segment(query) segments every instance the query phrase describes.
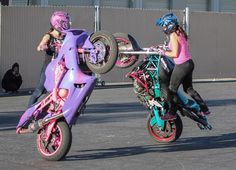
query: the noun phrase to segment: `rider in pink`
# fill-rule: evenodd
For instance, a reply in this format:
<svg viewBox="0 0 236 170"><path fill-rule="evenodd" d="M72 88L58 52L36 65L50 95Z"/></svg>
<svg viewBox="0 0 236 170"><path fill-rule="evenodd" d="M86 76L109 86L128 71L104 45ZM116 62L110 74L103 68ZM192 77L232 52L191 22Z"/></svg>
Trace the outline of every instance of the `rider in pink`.
<svg viewBox="0 0 236 170"><path fill-rule="evenodd" d="M181 33L179 36L179 46L178 57L174 58L173 59L176 65L177 64L181 64L191 59L192 59L191 54L189 52L188 47L188 43L184 36ZM168 45L168 46L171 51L172 47L172 46L170 41Z"/></svg>
<svg viewBox="0 0 236 170"><path fill-rule="evenodd" d="M181 26L179 25L177 17L173 13L169 13L158 19L156 25L163 27L164 32L169 38L168 50L160 50L160 54L173 58L174 62L175 62L175 66L171 75L169 86L167 94L167 99L170 104L170 108L168 113L161 117L162 120L169 120L177 118L176 112L178 108L178 100L177 93L178 89L181 84L183 85L183 90L187 93L199 104L201 111L202 115L206 115L210 114L207 106L197 91L193 89L192 78L194 67L194 63L188 49L188 39L187 35Z"/></svg>
<svg viewBox="0 0 236 170"><path fill-rule="evenodd" d="M45 53L45 57L44 61L43 66L40 73L40 78L34 91L30 98L29 102L28 103L28 107L30 107L35 103L36 103L42 94L46 92L46 90L44 87L44 83L46 78L45 75L45 71L48 65L51 61L53 59L57 57L57 54L60 47L63 42L64 38L64 36L62 32L69 29L70 27L70 17L68 13L63 11L54 11L50 19L50 30L45 34L37 47L37 51L44 51Z"/></svg>

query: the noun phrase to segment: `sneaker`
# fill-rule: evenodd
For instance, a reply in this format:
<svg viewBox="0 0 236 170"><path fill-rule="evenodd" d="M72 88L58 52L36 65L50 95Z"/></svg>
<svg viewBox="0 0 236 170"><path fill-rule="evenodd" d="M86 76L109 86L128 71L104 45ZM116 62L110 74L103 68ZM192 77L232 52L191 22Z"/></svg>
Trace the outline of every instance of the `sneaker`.
<svg viewBox="0 0 236 170"><path fill-rule="evenodd" d="M206 115L210 115L211 113L209 110L205 112L201 112L201 115L206 116Z"/></svg>
<svg viewBox="0 0 236 170"><path fill-rule="evenodd" d="M161 119L165 121L172 120L176 119L177 118L177 114L166 113L164 116L161 116Z"/></svg>

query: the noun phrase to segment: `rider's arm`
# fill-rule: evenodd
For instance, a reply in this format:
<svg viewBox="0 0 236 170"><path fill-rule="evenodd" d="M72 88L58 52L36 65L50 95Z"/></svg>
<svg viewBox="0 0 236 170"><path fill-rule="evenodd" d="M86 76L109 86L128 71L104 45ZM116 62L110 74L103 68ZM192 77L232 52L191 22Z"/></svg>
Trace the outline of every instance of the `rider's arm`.
<svg viewBox="0 0 236 170"><path fill-rule="evenodd" d="M170 36L170 41L172 48L173 49L169 51L165 51L165 55L170 57L173 58L177 58L178 56L179 47L178 38L177 34L174 32L175 33L171 33Z"/></svg>
<svg viewBox="0 0 236 170"><path fill-rule="evenodd" d="M45 34L42 39L41 41L37 47L37 51L43 51L47 49L48 48L47 45L50 38L50 35L49 34Z"/></svg>

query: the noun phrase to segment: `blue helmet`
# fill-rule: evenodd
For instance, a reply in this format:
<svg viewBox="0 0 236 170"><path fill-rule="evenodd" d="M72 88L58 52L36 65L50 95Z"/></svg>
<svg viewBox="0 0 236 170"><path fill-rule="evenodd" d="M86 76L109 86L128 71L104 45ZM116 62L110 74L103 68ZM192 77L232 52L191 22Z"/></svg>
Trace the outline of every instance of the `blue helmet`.
<svg viewBox="0 0 236 170"><path fill-rule="evenodd" d="M174 31L174 30L178 24L178 20L176 16L172 13L167 13L169 14L166 14L157 20L156 23L157 26L165 27L164 30L164 32L168 34Z"/></svg>

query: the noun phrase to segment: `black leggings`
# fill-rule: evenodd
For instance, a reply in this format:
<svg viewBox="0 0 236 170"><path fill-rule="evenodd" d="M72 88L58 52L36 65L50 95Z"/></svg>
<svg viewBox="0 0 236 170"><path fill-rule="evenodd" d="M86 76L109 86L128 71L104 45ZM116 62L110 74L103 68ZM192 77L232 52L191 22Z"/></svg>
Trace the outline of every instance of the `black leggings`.
<svg viewBox="0 0 236 170"><path fill-rule="evenodd" d="M171 114L175 114L178 108L177 104L178 102L178 98L176 94L180 85L181 85L182 83L184 92L188 93L199 105L201 109L201 111L205 112L208 111L208 107L207 106L201 97L196 90L193 89L192 80L192 76L194 68L194 64L192 60L189 60L182 64L176 65L175 65L174 69L171 75L169 89L168 87L167 100L169 101L170 105L170 112Z"/></svg>

